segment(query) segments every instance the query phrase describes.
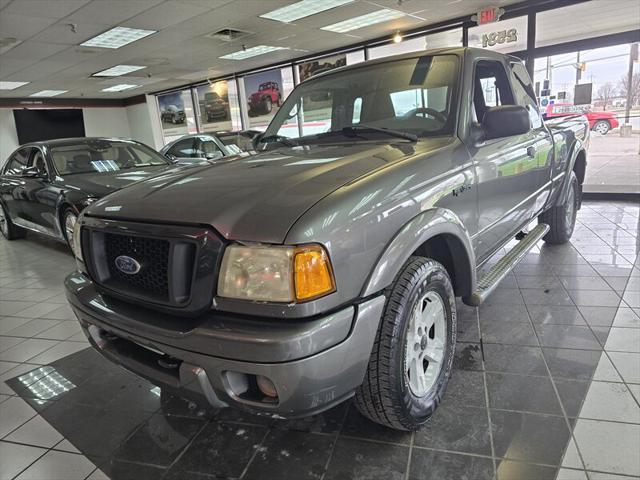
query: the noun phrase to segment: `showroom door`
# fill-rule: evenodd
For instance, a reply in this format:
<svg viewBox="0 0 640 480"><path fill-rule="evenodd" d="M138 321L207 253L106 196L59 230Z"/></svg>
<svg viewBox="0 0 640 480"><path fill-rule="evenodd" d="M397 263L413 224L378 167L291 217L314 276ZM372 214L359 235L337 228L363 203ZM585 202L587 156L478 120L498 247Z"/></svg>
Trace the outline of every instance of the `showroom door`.
<svg viewBox="0 0 640 480"><path fill-rule="evenodd" d="M476 162L478 185L478 233L476 239L477 257L480 262L492 253L491 248L517 232L526 220L531 218L538 202L538 190L544 185L538 172L538 147L541 140L535 130L531 130L525 134L488 140L471 150ZM486 110L495 106L516 104L515 97L503 63L495 60L483 60L476 63L474 78L474 110L477 118L480 122Z"/></svg>

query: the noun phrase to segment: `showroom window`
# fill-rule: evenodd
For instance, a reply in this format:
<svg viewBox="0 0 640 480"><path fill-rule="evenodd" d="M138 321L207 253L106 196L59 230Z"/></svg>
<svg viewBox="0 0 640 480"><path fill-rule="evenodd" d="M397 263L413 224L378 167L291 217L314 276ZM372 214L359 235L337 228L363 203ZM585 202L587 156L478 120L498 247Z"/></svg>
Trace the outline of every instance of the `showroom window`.
<svg viewBox="0 0 640 480"><path fill-rule="evenodd" d="M482 48L503 53L515 52L527 49L527 28L528 16L522 16L515 18L473 27L468 29L468 46Z"/></svg>
<svg viewBox="0 0 640 480"><path fill-rule="evenodd" d="M31 149L24 148L19 150L13 155L9 161L5 170L5 174L10 175L20 175L22 171L28 166L29 157L30 155Z"/></svg>
<svg viewBox="0 0 640 480"><path fill-rule="evenodd" d="M429 35L406 39L398 43L392 43L368 49L369 59L373 59L428 49L462 46L462 28L453 29Z"/></svg>

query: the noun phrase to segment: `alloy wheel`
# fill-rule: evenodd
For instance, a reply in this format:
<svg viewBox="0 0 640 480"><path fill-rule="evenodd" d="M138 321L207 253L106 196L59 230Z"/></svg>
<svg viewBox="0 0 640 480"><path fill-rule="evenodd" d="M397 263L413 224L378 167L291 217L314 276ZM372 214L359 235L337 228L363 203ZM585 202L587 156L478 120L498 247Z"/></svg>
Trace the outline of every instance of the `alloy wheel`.
<svg viewBox="0 0 640 480"><path fill-rule="evenodd" d="M73 213L68 213L65 217L64 225L66 238L69 245L73 252L74 247L73 242L73 233L77 218Z"/></svg>
<svg viewBox="0 0 640 480"><path fill-rule="evenodd" d="M405 373L408 385L415 396L422 397L426 395L435 384L442 369L446 338L446 314L443 300L438 293L430 291L420 298L413 309L407 331L405 350Z"/></svg>
<svg viewBox="0 0 640 480"><path fill-rule="evenodd" d="M8 221L5 215L4 208L0 206L0 230L4 236L8 236Z"/></svg>

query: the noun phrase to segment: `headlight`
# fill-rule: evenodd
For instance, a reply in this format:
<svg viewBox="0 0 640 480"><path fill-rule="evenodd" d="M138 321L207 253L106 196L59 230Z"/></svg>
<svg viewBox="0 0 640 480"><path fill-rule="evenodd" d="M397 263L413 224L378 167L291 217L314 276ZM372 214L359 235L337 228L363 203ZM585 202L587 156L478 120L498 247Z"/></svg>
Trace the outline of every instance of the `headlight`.
<svg viewBox="0 0 640 480"><path fill-rule="evenodd" d="M255 246L231 245L225 251L218 283L218 296L223 297L259 301L282 302L302 302L321 297L335 291L335 283L329 258L323 247L316 245L298 247L280 246Z"/></svg>
<svg viewBox="0 0 640 480"><path fill-rule="evenodd" d="M74 226L72 238L73 250L74 255L78 260L83 261L82 253L81 248L81 223L78 218Z"/></svg>

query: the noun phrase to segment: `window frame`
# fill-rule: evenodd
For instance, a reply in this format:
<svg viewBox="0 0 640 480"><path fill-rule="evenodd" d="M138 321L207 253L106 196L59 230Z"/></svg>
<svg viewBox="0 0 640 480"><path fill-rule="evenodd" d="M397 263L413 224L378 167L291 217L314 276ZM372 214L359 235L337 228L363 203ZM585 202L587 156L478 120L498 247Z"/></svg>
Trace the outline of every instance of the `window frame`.
<svg viewBox="0 0 640 480"><path fill-rule="evenodd" d="M19 173L17 174L9 173L10 167L12 163L15 159L19 152L23 151L27 151L26 157L26 161L22 170L29 168L33 155L33 151L34 147L28 146L24 147L21 147L14 151L9 158L6 163L2 171L3 175L14 177L19 177L23 176Z"/></svg>

